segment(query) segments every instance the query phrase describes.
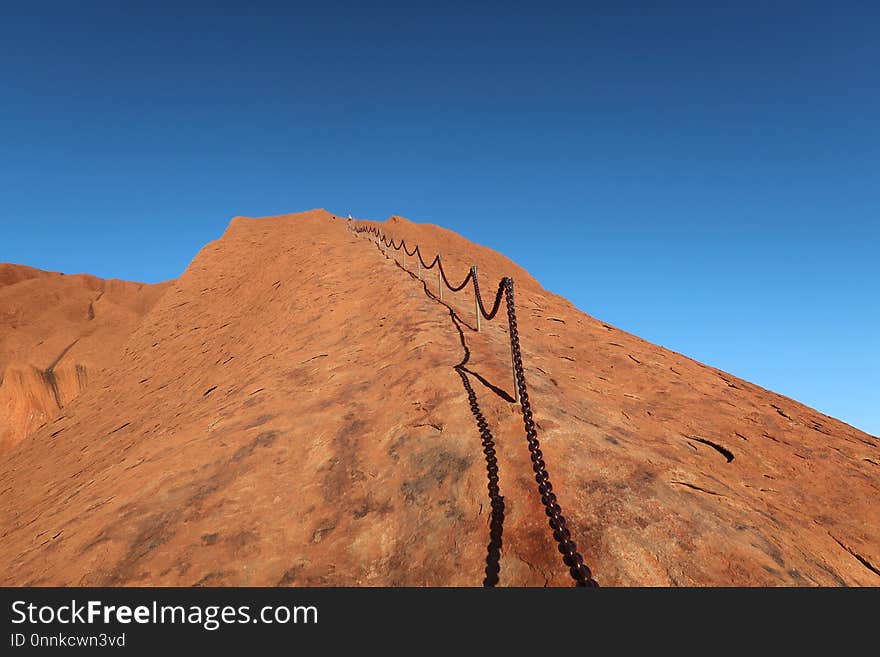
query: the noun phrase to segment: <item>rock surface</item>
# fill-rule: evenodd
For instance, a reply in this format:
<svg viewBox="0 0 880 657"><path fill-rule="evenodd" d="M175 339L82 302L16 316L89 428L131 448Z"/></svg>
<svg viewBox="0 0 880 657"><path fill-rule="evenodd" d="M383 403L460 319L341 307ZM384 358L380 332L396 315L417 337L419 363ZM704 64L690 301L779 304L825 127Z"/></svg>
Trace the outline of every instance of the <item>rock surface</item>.
<svg viewBox="0 0 880 657"><path fill-rule="evenodd" d="M482 585L488 559L500 558L499 585L571 585L543 515L531 471L519 408L508 400L512 387L505 321L486 322L476 334L471 291L443 294L458 318L365 237L351 234L345 221L321 210L279 217L234 219L222 239L207 245L129 335L120 357L55 420L0 456L0 583L13 585ZM454 284L476 263L484 296L492 299L500 276L514 276L525 368L545 459L575 541L601 585L880 585L880 451L877 438L769 391L608 326L551 293L508 259L440 228L393 217L380 225L388 234L421 245L428 260L439 250ZM490 525L485 436L478 430L476 415L485 418L499 462L503 517ZM435 273L425 271L426 289L435 290Z"/></svg>
<svg viewBox="0 0 880 657"><path fill-rule="evenodd" d="M103 280L89 275L66 275L19 265L0 263L0 453L4 452L50 420L82 392L91 380L118 357L122 343L166 288L167 284L151 285L115 280Z"/></svg>

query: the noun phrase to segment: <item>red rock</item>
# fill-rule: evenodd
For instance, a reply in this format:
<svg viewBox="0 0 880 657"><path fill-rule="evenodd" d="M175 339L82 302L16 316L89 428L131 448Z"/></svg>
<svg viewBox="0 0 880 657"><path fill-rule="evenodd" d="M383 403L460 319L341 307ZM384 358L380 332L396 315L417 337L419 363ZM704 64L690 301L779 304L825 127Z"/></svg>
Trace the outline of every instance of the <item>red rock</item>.
<svg viewBox="0 0 880 657"><path fill-rule="evenodd" d="M480 585L485 577L490 514L484 446L456 366L470 350L467 376L497 449L504 514L499 576L501 585L570 585L535 489L519 408L503 397L512 390L506 323L500 317L473 333L473 295L443 293L461 317L461 335L447 309L425 294L420 284L339 219L321 210L279 217L234 219L221 240L207 245L130 334L117 360L51 423L0 456L3 585ZM547 291L511 260L442 229L393 217L380 225L390 236L420 245L429 260L438 249L454 283L476 263L484 296L491 300L501 276L514 276L525 369L544 457L574 540L601 585L879 585L878 439L815 410L604 324Z"/></svg>
<svg viewBox="0 0 880 657"><path fill-rule="evenodd" d="M64 275L23 266L0 263L0 453L22 440L25 436L46 423L74 399L105 366L115 361L122 343L168 285L147 285L116 280L105 280L85 275Z"/></svg>

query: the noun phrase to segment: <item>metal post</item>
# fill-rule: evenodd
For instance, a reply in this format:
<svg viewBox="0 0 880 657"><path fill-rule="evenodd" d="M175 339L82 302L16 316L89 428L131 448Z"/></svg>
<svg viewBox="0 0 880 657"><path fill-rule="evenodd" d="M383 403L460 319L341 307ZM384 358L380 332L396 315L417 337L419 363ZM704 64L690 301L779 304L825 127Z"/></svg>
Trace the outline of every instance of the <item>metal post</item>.
<svg viewBox="0 0 880 657"><path fill-rule="evenodd" d="M442 275L440 267L441 259L439 253L437 257L438 277L438 288L439 298L442 302L443 297L442 282Z"/></svg>
<svg viewBox="0 0 880 657"><path fill-rule="evenodd" d="M513 345L511 340L510 349L511 347L511 359L513 380L514 396L514 401L518 403L520 401L518 384L513 351Z"/></svg>
<svg viewBox="0 0 880 657"><path fill-rule="evenodd" d="M417 259L418 273L418 277L420 281L422 280L421 265L421 258L419 254L417 252Z"/></svg>
<svg viewBox="0 0 880 657"><path fill-rule="evenodd" d="M475 307L476 325L476 329L479 333L481 330L481 314L479 304L479 300L476 293L477 285L476 276L477 278L477 266L473 265L471 269L474 281L474 299Z"/></svg>

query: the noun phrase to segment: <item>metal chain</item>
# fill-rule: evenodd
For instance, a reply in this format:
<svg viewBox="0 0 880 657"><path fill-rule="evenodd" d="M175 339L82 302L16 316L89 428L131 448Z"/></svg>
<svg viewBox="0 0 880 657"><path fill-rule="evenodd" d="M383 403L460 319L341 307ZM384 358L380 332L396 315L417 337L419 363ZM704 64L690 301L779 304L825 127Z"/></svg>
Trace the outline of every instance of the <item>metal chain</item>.
<svg viewBox="0 0 880 657"><path fill-rule="evenodd" d="M594 587L598 585L577 549L576 543L571 539L571 535L549 478L537 434L527 390L521 351L515 307L513 278L505 278L505 298L507 307L509 334L524 425L535 478L548 521L565 564L578 586Z"/></svg>
<svg viewBox="0 0 880 657"><path fill-rule="evenodd" d="M511 277L501 279L492 310L487 313L482 298L477 277L472 269L459 287L453 287L448 280L437 255L430 267L439 262L441 275L446 286L454 292L463 289L469 280L473 280L474 290L480 311L487 320L493 319L499 310L502 293L506 302L511 350L516 381L528 447L537 486L554 539L572 578L580 587L594 587L598 586L571 536L562 509L554 492L540 446L526 383L515 308L514 283ZM395 246L393 239L388 243L385 236L376 227L355 228L359 232L366 231L376 235L382 243L398 250L403 247L406 253L403 240L399 246ZM418 245L415 250L423 263ZM487 568L487 578L491 574ZM497 481L497 464L495 474Z"/></svg>
<svg viewBox="0 0 880 657"><path fill-rule="evenodd" d="M504 293L505 281L507 279L502 279L499 284L492 310L487 313L485 309L480 291L478 277L474 274L473 279L474 288L480 311L485 319L490 321L495 317L500 306L501 299Z"/></svg>
<svg viewBox="0 0 880 657"><path fill-rule="evenodd" d="M459 286L453 286L449 281L446 275L441 260L440 265L440 272L443 280L446 285L451 291L456 292L462 290L473 277L473 269L470 270L468 274Z"/></svg>

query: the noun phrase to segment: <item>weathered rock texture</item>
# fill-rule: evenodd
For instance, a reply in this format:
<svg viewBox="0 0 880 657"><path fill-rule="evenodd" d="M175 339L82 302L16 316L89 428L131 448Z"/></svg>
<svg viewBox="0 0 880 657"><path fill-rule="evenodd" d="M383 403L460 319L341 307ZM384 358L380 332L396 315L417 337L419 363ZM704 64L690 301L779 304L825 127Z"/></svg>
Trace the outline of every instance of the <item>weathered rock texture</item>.
<svg viewBox="0 0 880 657"><path fill-rule="evenodd" d="M0 454L15 445L36 429L43 426L81 393L89 382L120 355L122 343L166 288L167 284L147 285L116 280L103 280L89 275L64 275L23 266L0 263Z"/></svg>
<svg viewBox="0 0 880 657"><path fill-rule="evenodd" d="M130 335L120 358L55 420L0 457L0 584L24 585L480 585L498 543L498 521L490 531L485 454L474 413L485 417L497 451L504 504L500 557L500 585L570 585L551 536L532 479L519 408L506 399L512 388L506 325L497 319L475 334L471 293L444 294L461 319L426 293L418 281L327 212L314 211L281 217L234 219L223 238L205 247ZM390 235L420 244L429 259L439 249L452 279L460 280L477 263L484 295L491 298L501 275L514 276L525 366L546 462L574 538L601 585L878 585L880 560L880 451L877 439L803 405L608 326L553 295L508 259L442 229L393 217L381 225ZM465 373L478 405L472 405L456 368L469 350Z"/></svg>

